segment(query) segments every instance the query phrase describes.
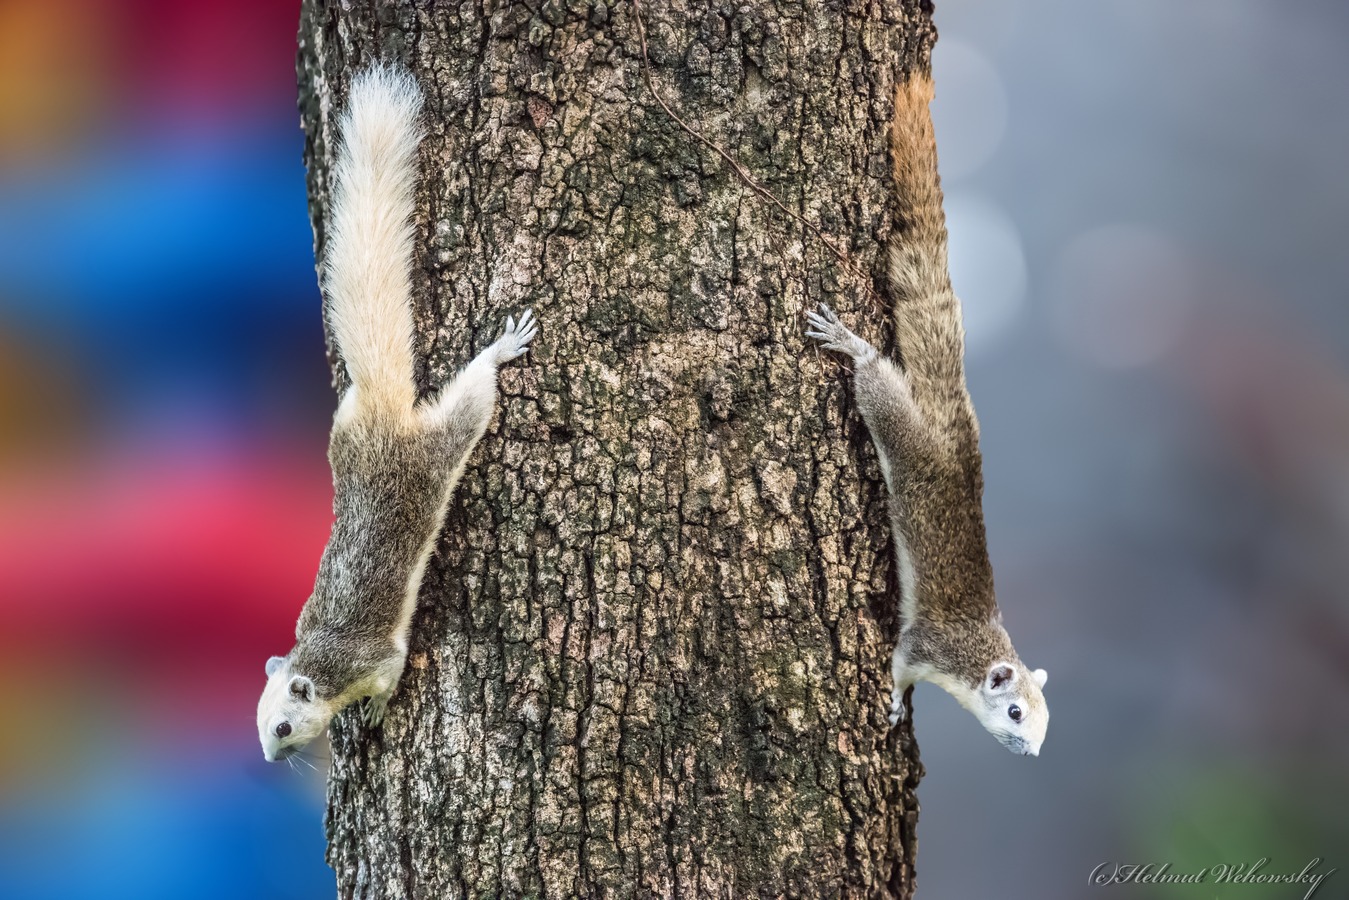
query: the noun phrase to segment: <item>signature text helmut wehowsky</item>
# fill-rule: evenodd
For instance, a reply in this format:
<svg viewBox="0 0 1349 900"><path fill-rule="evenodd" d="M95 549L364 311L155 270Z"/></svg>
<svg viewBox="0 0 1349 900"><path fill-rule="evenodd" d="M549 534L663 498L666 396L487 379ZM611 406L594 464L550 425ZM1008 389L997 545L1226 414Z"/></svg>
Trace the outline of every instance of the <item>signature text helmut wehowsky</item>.
<svg viewBox="0 0 1349 900"><path fill-rule="evenodd" d="M1270 870L1268 858L1262 858L1252 864L1219 864L1188 872L1174 871L1171 864L1102 862L1089 875L1089 884L1096 886L1123 884L1269 885L1284 884L1305 886L1304 900L1310 900L1325 879L1338 870L1334 868L1323 871L1316 871L1323 861L1320 857L1313 859L1297 871Z"/></svg>

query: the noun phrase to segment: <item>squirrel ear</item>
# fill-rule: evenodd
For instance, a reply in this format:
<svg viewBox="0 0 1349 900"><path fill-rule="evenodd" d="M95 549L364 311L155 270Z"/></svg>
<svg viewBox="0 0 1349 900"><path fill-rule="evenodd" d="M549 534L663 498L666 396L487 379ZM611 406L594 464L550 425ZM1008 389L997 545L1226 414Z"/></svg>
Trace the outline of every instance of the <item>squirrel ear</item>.
<svg viewBox="0 0 1349 900"><path fill-rule="evenodd" d="M999 692L1006 690L1012 686L1016 678L1016 670L1011 666L1004 663L998 663L990 668L987 678L987 684L990 691Z"/></svg>
<svg viewBox="0 0 1349 900"><path fill-rule="evenodd" d="M1038 686L1043 688L1047 680L1047 671L1042 668L1033 671L1032 674Z"/></svg>
<svg viewBox="0 0 1349 900"><path fill-rule="evenodd" d="M291 695L307 702L311 702L314 698L314 686L312 680L307 677L301 675L297 675L292 677L289 683L289 690Z"/></svg>
<svg viewBox="0 0 1349 900"><path fill-rule="evenodd" d="M271 656L268 660L265 666L265 674L270 678L277 671L281 668L285 661L285 657L275 656Z"/></svg>

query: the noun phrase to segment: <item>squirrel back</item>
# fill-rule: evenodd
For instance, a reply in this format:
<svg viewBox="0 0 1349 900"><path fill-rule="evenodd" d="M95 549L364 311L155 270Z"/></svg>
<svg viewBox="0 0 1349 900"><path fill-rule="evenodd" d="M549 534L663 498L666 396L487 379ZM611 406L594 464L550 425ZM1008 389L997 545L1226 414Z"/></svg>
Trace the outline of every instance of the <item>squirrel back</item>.
<svg viewBox="0 0 1349 900"><path fill-rule="evenodd" d="M339 122L340 141L333 175L335 184L324 259L323 281L331 330L352 384L353 411L381 414L382 419L409 415L415 399L411 273L415 234L412 218L417 177L417 152L424 131L419 123L423 97L414 78L405 69L378 64L359 73L352 82L348 102Z"/></svg>

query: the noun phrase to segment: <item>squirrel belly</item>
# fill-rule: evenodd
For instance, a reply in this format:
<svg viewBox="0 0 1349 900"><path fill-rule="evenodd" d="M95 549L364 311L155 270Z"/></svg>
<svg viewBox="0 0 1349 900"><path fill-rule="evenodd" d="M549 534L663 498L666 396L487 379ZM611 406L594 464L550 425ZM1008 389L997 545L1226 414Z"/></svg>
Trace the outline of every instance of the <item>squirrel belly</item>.
<svg viewBox="0 0 1349 900"><path fill-rule="evenodd" d="M964 336L959 302L951 286L947 258L947 240L934 137L929 109L933 86L926 74L916 73L897 89L891 135L896 228L890 251L890 294L902 365L898 365L845 326L827 305L808 315L808 336L853 360L853 393L877 452L889 496L888 510L899 575L901 632L893 655L892 724L907 714L903 695L917 681L930 681L950 693L1010 751L1037 756L1047 728L1048 712L1042 692L1045 670L1030 671L1020 660L1004 627L994 593L982 509L983 482L977 419L966 388L963 364Z"/></svg>
<svg viewBox="0 0 1349 900"><path fill-rule="evenodd" d="M294 648L284 657L271 657L257 716L260 743L269 762L286 758L323 733L335 713L364 698L366 723L378 724L402 675L419 589L455 487L470 454L488 428L496 403L498 367L524 354L537 329L531 312L507 320L504 332L437 393L418 403L414 381L411 276L415 234L413 220L422 95L410 72L377 65L355 76L340 129L323 283L331 332L350 381L335 414L328 455L334 478L334 525L319 566L314 590L299 615Z"/></svg>

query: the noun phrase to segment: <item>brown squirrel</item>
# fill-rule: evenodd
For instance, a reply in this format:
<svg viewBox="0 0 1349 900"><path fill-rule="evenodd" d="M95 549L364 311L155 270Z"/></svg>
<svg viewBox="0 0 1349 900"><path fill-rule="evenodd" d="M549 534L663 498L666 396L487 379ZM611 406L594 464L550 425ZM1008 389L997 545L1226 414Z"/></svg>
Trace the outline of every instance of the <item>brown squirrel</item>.
<svg viewBox="0 0 1349 900"><path fill-rule="evenodd" d="M930 681L950 693L1013 753L1038 756L1049 718L1042 690L1048 674L1024 666L1003 626L994 593L982 511L982 475L978 425L966 386L963 367L964 335L959 302L952 289L947 262L947 239L930 106L933 92L930 76L917 72L896 91L891 147L898 216L890 256L890 289L902 367L880 355L876 348L846 328L826 305L808 315L808 336L853 359L855 399L872 437L889 494L889 513L899 571L901 631L893 656L892 724L905 716L904 694L916 681Z"/></svg>

